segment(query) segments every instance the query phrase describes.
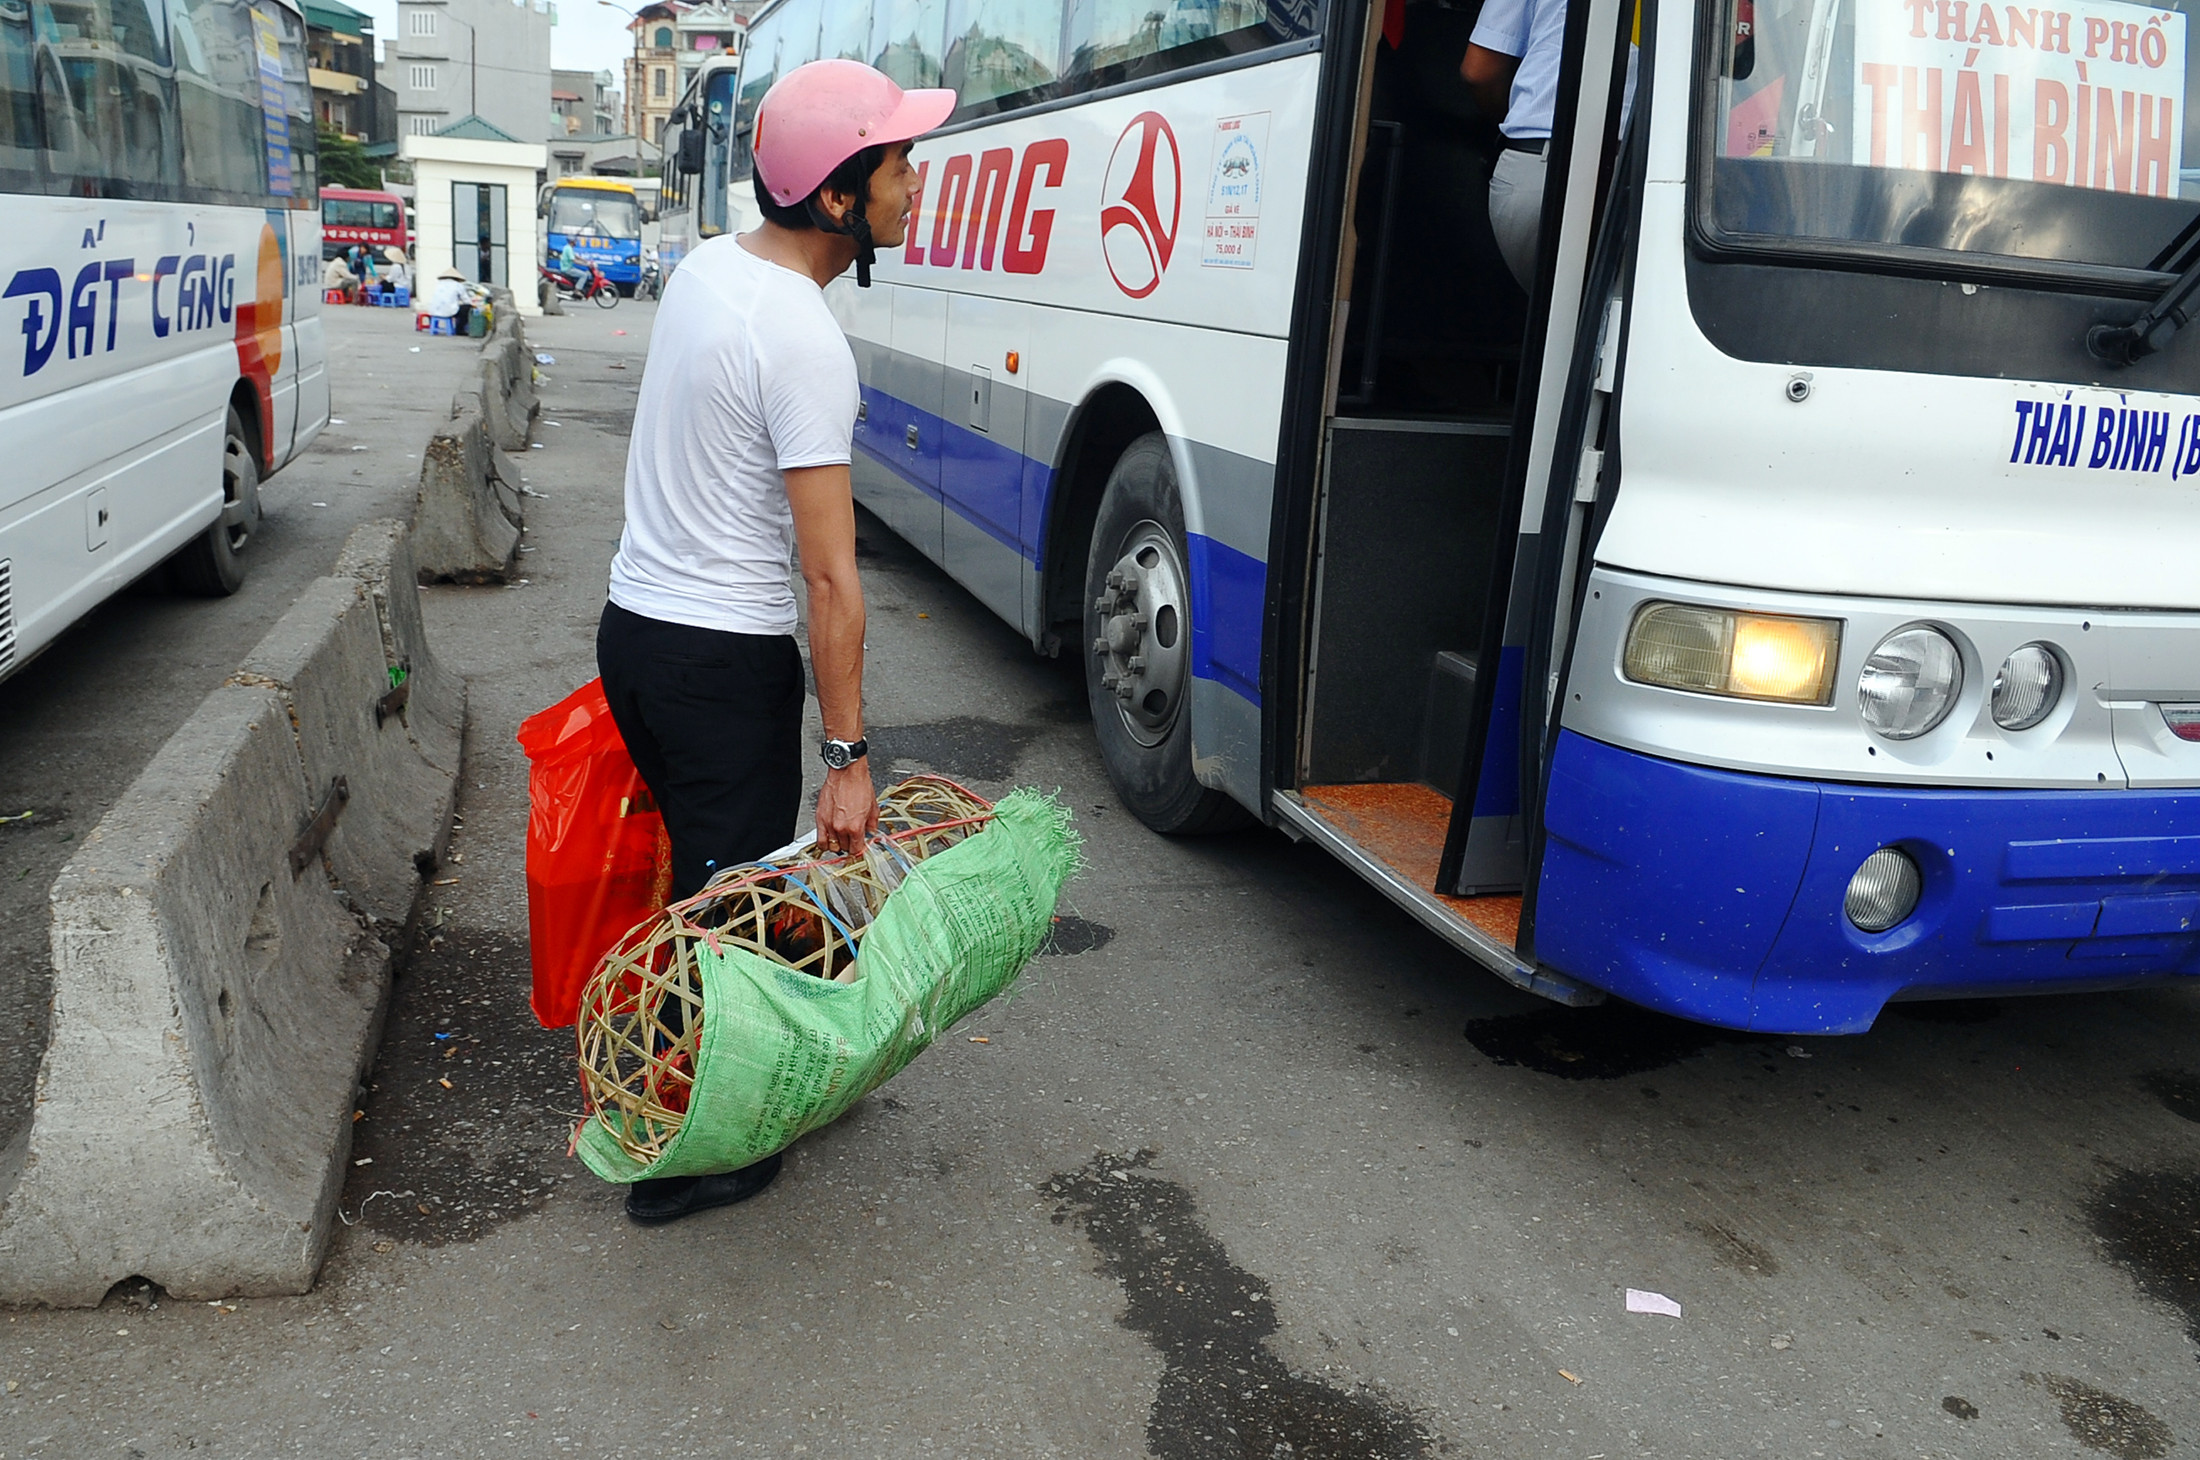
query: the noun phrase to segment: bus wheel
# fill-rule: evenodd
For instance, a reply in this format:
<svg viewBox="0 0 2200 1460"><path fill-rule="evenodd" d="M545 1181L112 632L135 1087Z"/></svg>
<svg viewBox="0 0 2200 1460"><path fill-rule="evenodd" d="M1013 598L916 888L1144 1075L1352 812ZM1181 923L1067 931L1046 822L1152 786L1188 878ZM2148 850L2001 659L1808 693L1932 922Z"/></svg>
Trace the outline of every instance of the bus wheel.
<svg viewBox="0 0 2200 1460"><path fill-rule="evenodd" d="M260 525L259 473L240 413L232 405L227 412L222 462L223 506L220 517L205 533L181 550L171 562L172 581L185 593L211 597L232 595L241 587L245 576L243 550Z"/></svg>
<svg viewBox="0 0 2200 1460"><path fill-rule="evenodd" d="M1164 834L1193 834L1228 829L1247 820L1241 808L1223 793L1200 785L1193 774L1189 697L1191 682L1191 616L1182 513L1173 466L1163 434L1154 431L1132 443L1117 462L1105 487L1088 556L1084 620L1088 698L1106 771L1123 802L1144 824Z"/></svg>

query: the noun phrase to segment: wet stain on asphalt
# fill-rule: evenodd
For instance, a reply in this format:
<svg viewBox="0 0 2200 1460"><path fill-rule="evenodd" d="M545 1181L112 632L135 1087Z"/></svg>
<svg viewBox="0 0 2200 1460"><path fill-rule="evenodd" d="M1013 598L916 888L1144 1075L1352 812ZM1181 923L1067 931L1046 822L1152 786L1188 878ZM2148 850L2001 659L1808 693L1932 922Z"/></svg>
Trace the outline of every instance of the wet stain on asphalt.
<svg viewBox="0 0 2200 1460"><path fill-rule="evenodd" d="M1705 1239L1719 1262L1737 1271L1753 1276L1769 1276L1779 1272L1780 1266L1775 1256L1766 1248L1737 1234L1727 1226L1712 1222L1689 1223L1692 1229Z"/></svg>
<svg viewBox="0 0 2200 1460"><path fill-rule="evenodd" d="M2200 1077L2185 1071L2159 1070L2140 1075L2140 1086L2156 1097L2169 1111L2189 1121L2200 1123Z"/></svg>
<svg viewBox="0 0 2200 1460"><path fill-rule="evenodd" d="M1767 1036L1721 1030L1616 1002L1579 1010L1551 1008L1469 1021L1465 1037L1494 1064L1519 1066L1569 1080L1609 1080L1667 1067L1721 1043L1769 1041Z"/></svg>
<svg viewBox="0 0 2200 1460"><path fill-rule="evenodd" d="M506 934L444 932L415 952L395 994L361 1118L354 1129L353 1166L343 1200L345 1214L380 1236L432 1246L473 1241L504 1223L538 1209L572 1181L592 1179L564 1154L579 1100L572 1030L543 1030L529 1013L524 994L530 975L525 940Z"/></svg>
<svg viewBox="0 0 2200 1460"><path fill-rule="evenodd" d="M1023 749L1039 732L1035 726L1008 724L972 716L929 723L880 727L866 731L874 765L885 768L903 761L955 780L997 782L1010 780Z"/></svg>
<svg viewBox="0 0 2200 1460"><path fill-rule="evenodd" d="M1074 916L1063 915L1054 918L1049 938L1038 956L1072 956L1096 950L1111 942L1115 932L1111 927Z"/></svg>
<svg viewBox="0 0 2200 1460"><path fill-rule="evenodd" d="M2175 1439L2168 1425L2137 1404L2065 1374L2024 1374L2025 1381L2044 1388L2059 1401L2062 1422L2076 1442L2122 1460L2157 1460L2169 1454Z"/></svg>
<svg viewBox="0 0 2200 1460"><path fill-rule="evenodd" d="M1146 1171L1156 1154L1148 1149L1129 1156L1100 1154L1078 1171L1054 1176L1045 1189L1057 1198L1055 1223L1077 1222L1100 1255L1102 1271L1122 1284L1129 1304L1119 1323L1149 1340L1165 1361L1146 1430L1149 1452L1162 1460L1279 1460L1387 1460L1446 1452L1411 1414L1371 1394L1349 1391L1287 1368L1262 1342L1279 1327L1265 1282L1231 1262L1226 1248L1202 1226L1189 1189Z"/></svg>
<svg viewBox="0 0 2200 1460"><path fill-rule="evenodd" d="M2191 1341L2200 1345L2200 1172L2171 1170L2120 1170L2092 1196L2087 1205L2088 1222L2109 1257L2127 1270L2149 1296L2182 1312Z"/></svg>

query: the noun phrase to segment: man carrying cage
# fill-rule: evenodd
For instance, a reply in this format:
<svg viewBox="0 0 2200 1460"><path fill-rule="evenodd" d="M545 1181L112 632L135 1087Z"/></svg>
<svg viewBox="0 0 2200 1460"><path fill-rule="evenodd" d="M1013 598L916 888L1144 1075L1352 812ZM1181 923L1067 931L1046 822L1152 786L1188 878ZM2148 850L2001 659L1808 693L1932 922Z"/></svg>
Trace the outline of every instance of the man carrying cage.
<svg viewBox="0 0 2200 1460"><path fill-rule="evenodd" d="M879 823L861 722L865 607L857 570L850 466L858 387L853 355L821 292L852 265L866 288L875 250L901 245L921 181L907 159L911 140L943 122L956 104L951 90L907 91L861 62L830 60L798 67L775 84L759 108L752 139L760 228L695 248L665 287L637 404L625 480L625 524L597 637L598 665L614 721L663 815L672 853L672 898L694 895L716 870L758 859L795 838L801 788L800 729L805 686L790 568L797 545L808 595L810 658L823 725L826 778L815 809L818 844L829 851L858 849ZM625 1203L630 1219L652 1225L751 1197L777 1176L779 1155L732 1172L634 1182Z"/></svg>

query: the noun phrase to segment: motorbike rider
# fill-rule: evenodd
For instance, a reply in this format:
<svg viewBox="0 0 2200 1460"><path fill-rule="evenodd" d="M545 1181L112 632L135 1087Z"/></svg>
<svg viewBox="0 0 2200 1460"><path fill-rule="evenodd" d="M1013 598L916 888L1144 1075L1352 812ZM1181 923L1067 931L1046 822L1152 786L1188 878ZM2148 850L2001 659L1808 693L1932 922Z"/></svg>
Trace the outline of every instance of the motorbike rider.
<svg viewBox="0 0 2200 1460"><path fill-rule="evenodd" d="M577 255L569 239L561 246L555 266L558 272L565 276L574 293L585 295L590 282L591 270Z"/></svg>

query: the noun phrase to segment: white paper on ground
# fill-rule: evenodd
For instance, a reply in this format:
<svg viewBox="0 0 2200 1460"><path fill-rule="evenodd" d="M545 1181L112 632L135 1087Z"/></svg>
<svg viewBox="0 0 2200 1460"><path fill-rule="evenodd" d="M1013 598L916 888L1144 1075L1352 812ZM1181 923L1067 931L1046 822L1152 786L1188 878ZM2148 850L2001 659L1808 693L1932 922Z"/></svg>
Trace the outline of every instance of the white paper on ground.
<svg viewBox="0 0 2200 1460"><path fill-rule="evenodd" d="M1625 1302L1626 1312L1652 1314L1678 1318L1682 1316L1681 1306L1669 1297L1657 1292L1630 1288L1625 1290Z"/></svg>

